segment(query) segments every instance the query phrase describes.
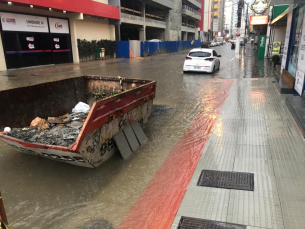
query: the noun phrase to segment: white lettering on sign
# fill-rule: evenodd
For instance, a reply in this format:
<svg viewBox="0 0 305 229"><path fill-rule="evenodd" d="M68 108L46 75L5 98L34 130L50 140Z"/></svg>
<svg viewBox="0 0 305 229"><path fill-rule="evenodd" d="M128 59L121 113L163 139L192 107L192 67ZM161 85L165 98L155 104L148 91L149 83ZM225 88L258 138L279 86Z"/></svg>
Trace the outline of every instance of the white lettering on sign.
<svg viewBox="0 0 305 229"><path fill-rule="evenodd" d="M8 13L0 12L1 19L1 23L3 31L14 31L33 32L37 32L48 33L49 31L46 17L35 16L29 15L20 14Z"/></svg>

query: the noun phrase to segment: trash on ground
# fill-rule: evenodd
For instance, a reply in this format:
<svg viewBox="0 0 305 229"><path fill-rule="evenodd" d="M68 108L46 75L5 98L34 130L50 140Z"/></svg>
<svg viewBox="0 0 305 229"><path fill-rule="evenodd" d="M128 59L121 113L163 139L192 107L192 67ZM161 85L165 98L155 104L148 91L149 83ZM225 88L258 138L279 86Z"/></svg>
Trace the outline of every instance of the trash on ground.
<svg viewBox="0 0 305 229"><path fill-rule="evenodd" d="M86 112L90 110L90 106L88 104L81 102L79 102L72 110L73 113Z"/></svg>
<svg viewBox="0 0 305 229"><path fill-rule="evenodd" d="M11 133L11 128L9 127L5 127L3 132L9 133L10 131Z"/></svg>
<svg viewBox="0 0 305 229"><path fill-rule="evenodd" d="M71 122L71 118L67 117L66 118L58 117L48 117L48 121L49 123L58 124L62 124Z"/></svg>
<svg viewBox="0 0 305 229"><path fill-rule="evenodd" d="M37 117L31 122L30 127L37 127L38 130L42 130L49 129L49 125L47 121L46 120L39 117Z"/></svg>

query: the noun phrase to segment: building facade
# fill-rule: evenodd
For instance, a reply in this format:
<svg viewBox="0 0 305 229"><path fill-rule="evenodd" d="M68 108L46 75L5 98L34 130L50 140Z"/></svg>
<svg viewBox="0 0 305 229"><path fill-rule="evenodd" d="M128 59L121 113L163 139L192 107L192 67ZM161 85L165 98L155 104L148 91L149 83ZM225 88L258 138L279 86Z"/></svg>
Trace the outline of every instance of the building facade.
<svg viewBox="0 0 305 229"><path fill-rule="evenodd" d="M199 11L202 7L202 2L199 0L152 0L148 1L142 0L121 0L121 14L120 37L121 40L143 40L141 41L156 39L164 41L190 40L194 39L198 39L198 22L201 18Z"/></svg>
<svg viewBox="0 0 305 229"><path fill-rule="evenodd" d="M117 6L118 1L114 0L101 0L97 1L89 0L68 0L62 1L50 0L46 1L34 0L12 0L12 1L0 3L1 28L0 53L0 70L51 64L68 63L70 62L79 63L79 57L77 43L77 39L97 40L104 39L115 40L115 25L119 23L120 17L120 12Z"/></svg>

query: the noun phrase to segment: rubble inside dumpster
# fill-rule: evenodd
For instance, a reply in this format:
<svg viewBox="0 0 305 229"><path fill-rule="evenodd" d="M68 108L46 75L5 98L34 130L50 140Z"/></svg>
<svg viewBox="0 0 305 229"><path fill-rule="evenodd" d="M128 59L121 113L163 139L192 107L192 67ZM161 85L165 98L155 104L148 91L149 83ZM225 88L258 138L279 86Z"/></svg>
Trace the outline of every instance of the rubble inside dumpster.
<svg viewBox="0 0 305 229"><path fill-rule="evenodd" d="M86 119L88 115L89 111L85 112L66 114L62 116L58 117L48 117L48 121L39 117L37 117L32 121L30 126L22 128L13 128L7 135L14 138L22 140L27 142L43 144L48 145L54 145L67 147L75 142Z"/></svg>

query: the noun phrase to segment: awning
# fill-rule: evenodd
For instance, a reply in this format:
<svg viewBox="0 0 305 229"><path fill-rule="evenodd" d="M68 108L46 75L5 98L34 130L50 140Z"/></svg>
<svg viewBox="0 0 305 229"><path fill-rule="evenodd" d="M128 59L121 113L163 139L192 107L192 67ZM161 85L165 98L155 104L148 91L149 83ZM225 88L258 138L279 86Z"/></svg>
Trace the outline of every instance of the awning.
<svg viewBox="0 0 305 229"><path fill-rule="evenodd" d="M273 7L273 15L272 20L270 24L271 25L272 25L278 21L286 15L292 10L293 10L293 5L277 5Z"/></svg>

